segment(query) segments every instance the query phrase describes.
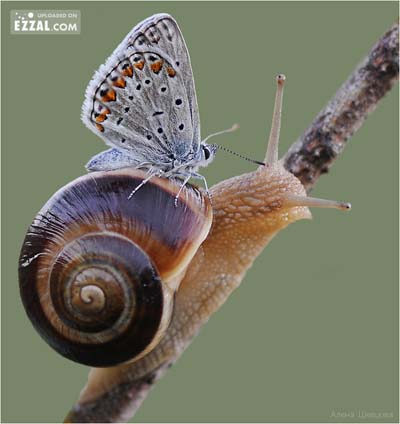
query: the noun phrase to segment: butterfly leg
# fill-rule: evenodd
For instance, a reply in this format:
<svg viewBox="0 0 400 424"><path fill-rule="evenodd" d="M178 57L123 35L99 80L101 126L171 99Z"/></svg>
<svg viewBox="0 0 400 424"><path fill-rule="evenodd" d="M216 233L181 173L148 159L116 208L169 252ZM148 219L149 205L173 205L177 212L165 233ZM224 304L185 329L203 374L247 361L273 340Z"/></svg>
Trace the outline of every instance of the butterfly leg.
<svg viewBox="0 0 400 424"><path fill-rule="evenodd" d="M163 173L162 172L161 170L157 170L156 172L150 173L150 175L143 180L142 179L141 183L136 186L133 190L128 197L128 199L131 199L134 194L143 186L155 176L159 176Z"/></svg>
<svg viewBox="0 0 400 424"><path fill-rule="evenodd" d="M175 202L174 200L175 206L176 207L177 207L178 201L178 199L184 187L188 182L192 175L188 174L181 185L177 194L175 197Z"/></svg>
<svg viewBox="0 0 400 424"><path fill-rule="evenodd" d="M145 168L145 169L149 169L149 166L150 168L152 164L149 162L143 162L139 163L140 164L134 166L134 169L140 169L138 170Z"/></svg>
<svg viewBox="0 0 400 424"><path fill-rule="evenodd" d="M210 192L209 189L206 179L203 175L193 172L192 174L191 172L191 177L195 178L200 179L203 181L207 195L211 203L212 203L212 197Z"/></svg>

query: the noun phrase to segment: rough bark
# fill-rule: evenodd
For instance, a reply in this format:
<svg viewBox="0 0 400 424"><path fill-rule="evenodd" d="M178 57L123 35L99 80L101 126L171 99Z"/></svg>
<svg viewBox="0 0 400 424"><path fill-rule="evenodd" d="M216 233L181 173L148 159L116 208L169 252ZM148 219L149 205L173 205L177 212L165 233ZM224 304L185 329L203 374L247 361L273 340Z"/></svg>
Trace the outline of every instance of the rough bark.
<svg viewBox="0 0 400 424"><path fill-rule="evenodd" d="M366 57L350 76L327 105L321 111L308 128L291 147L284 157L285 168L299 178L308 192L312 189L322 174L327 173L334 162L343 151L349 139L361 126L366 118L377 106L379 102L392 87L398 79L399 71L399 26L396 22L374 46Z"/></svg>

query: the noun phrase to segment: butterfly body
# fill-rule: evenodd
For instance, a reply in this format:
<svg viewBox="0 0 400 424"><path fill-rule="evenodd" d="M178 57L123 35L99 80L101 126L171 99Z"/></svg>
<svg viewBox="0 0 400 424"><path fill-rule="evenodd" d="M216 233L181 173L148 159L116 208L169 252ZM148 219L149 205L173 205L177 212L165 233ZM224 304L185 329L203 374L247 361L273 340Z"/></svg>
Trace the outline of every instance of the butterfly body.
<svg viewBox="0 0 400 424"><path fill-rule="evenodd" d="M186 179L191 176L200 177L197 173L199 167L208 165L212 160L217 149L213 146L201 141L199 115L197 101L189 55L179 27L171 16L166 14L156 14L138 24L125 38L108 59L95 74L87 89L82 111L82 119L86 126L103 139L112 148L93 157L86 166L88 171L109 170L127 167L146 169L153 175Z"/></svg>

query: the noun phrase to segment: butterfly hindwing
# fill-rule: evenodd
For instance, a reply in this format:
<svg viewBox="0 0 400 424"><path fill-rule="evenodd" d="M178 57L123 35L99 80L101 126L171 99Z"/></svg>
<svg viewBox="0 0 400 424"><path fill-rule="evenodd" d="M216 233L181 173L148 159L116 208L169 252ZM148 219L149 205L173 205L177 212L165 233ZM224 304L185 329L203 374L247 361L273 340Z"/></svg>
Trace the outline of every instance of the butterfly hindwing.
<svg viewBox="0 0 400 424"><path fill-rule="evenodd" d="M138 24L127 36L95 74L87 89L82 112L82 120L90 129L101 137L109 145L128 152L139 162L154 162L178 150L197 151L200 141L200 129L197 102L189 55L183 37L174 19L166 14L157 14Z"/></svg>
<svg viewBox="0 0 400 424"><path fill-rule="evenodd" d="M126 151L114 148L111 148L96 155L91 158L85 167L89 172L98 171L108 171L128 167L139 165L133 156L126 152Z"/></svg>

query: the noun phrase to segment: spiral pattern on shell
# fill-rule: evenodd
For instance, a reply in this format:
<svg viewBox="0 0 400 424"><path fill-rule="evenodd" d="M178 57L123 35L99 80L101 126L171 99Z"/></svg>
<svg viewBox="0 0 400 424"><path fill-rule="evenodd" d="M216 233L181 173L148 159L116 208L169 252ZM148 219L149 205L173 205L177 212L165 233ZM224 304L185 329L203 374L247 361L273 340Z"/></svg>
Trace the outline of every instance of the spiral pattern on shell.
<svg viewBox="0 0 400 424"><path fill-rule="evenodd" d="M45 205L34 220L26 235L21 252L19 267L20 292L28 316L39 333L59 353L77 362L98 367L110 366L140 357L152 349L167 327L173 310L174 285L168 283L179 278L208 232L211 224L211 208L209 202L194 187L183 190L176 207L174 199L180 186L168 180L158 179L146 184L129 200L129 193L144 179L140 171L120 170L106 173L98 172L79 178L58 191Z"/></svg>

